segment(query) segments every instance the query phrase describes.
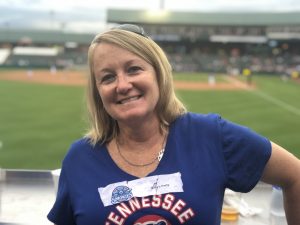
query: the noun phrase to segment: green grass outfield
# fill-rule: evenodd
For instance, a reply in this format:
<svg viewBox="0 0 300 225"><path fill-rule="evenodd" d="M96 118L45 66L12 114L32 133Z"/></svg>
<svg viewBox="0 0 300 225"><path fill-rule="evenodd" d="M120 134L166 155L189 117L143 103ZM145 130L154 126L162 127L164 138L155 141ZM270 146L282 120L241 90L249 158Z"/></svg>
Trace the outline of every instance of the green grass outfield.
<svg viewBox="0 0 300 225"><path fill-rule="evenodd" d="M85 133L86 125L84 117L85 106L84 99L84 87L36 84L0 80L0 167L6 168L29 169L54 169L60 167L61 161L71 143ZM246 91L242 90L228 91L215 90L195 91L177 90L178 95L186 104L190 111L205 113L214 112L225 118L249 127L283 146L300 158L300 84L291 81L283 82L279 77L271 76L257 76L253 79L258 89ZM175 75L175 79L199 80L207 80L207 75L182 75Z"/></svg>

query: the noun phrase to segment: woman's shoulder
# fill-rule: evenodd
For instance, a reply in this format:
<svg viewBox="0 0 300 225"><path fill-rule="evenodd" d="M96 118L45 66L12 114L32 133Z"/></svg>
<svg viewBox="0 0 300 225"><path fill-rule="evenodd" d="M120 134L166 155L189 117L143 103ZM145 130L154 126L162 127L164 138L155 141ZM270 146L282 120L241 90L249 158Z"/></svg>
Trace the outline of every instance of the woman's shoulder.
<svg viewBox="0 0 300 225"><path fill-rule="evenodd" d="M93 148L93 147L87 138L84 137L73 141L70 146L69 148L69 152L75 152L79 150L89 148Z"/></svg>
<svg viewBox="0 0 300 225"><path fill-rule="evenodd" d="M204 114L200 113L188 112L178 118L175 122L175 123L184 124L201 124L203 127L203 125L216 124L217 121L221 118L219 114L213 113Z"/></svg>
<svg viewBox="0 0 300 225"><path fill-rule="evenodd" d="M187 133L191 132L195 132L199 133L204 132L207 134L217 134L219 131L220 125L219 127L220 116L217 114L212 113L206 114L196 113L192 112L188 112L178 118L174 122L171 126L171 130L172 128L178 132Z"/></svg>
<svg viewBox="0 0 300 225"><path fill-rule="evenodd" d="M75 140L73 143L72 142L66 154L65 159L72 158L82 157L83 155L88 153L89 152L95 151L95 150L100 147L96 144L95 146L91 143L89 139L85 137Z"/></svg>

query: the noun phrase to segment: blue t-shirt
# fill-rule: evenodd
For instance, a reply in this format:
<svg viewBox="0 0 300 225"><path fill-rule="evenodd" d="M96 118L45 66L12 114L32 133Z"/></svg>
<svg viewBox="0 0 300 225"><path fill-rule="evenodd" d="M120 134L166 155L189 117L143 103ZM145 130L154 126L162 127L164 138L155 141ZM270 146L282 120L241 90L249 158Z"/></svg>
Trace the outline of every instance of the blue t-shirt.
<svg viewBox="0 0 300 225"><path fill-rule="evenodd" d="M191 113L187 113L173 122L170 127L164 155L156 170L147 176L180 173L183 185L183 192L169 193L158 195L134 198L134 202L130 200L105 207L99 195L98 188L122 181L131 181L137 178L121 170L111 158L105 145L97 144L94 148L85 138L75 141L63 161L56 202L48 215L48 219L58 225L77 224L77 225L154 224L219 225L225 187L235 191L248 192L255 186L261 177L264 168L271 154L271 146L270 141L247 128L230 122L215 114L206 115Z"/></svg>

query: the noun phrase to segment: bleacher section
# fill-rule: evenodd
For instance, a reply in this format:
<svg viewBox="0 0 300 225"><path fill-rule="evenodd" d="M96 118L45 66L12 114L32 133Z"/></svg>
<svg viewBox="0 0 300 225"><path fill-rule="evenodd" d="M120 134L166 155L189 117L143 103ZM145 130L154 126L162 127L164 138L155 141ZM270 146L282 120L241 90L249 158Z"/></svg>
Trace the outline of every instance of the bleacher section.
<svg viewBox="0 0 300 225"><path fill-rule="evenodd" d="M249 68L258 73L276 73L281 75L286 72L298 68L300 64L300 21L299 12L286 12L282 13L274 12L229 12L214 12L210 13L198 12L168 11L150 14L148 10L133 10L109 9L107 13L107 22L114 24L130 23L141 25L149 36L161 45L168 55L175 71L208 72L216 72L241 71L245 68Z"/></svg>
<svg viewBox="0 0 300 225"><path fill-rule="evenodd" d="M28 67L50 67L50 66L55 64L55 60L56 58L59 54L59 52L57 48L42 47L26 47L18 46L14 48L13 48L12 52L8 58L6 60L5 65L9 66Z"/></svg>
<svg viewBox="0 0 300 225"><path fill-rule="evenodd" d="M86 66L87 62L87 51L85 52L70 50L66 49L64 50L60 48L54 47L24 47L18 46L12 49L11 54L5 54L6 57L3 56L3 61L0 65L8 67L12 67L35 68L50 68L51 66L55 66L58 68L68 68L77 66L78 67L82 66ZM1 59L1 51L0 53L0 61Z"/></svg>
<svg viewBox="0 0 300 225"><path fill-rule="evenodd" d="M5 58L0 51L0 67L14 67L31 68L35 67L42 68L48 68L55 65L57 68L76 67L87 67L87 50L89 45L95 34L89 34L71 33L59 31L31 30L0 30L0 49L9 49L10 54L5 54Z"/></svg>
<svg viewBox="0 0 300 225"><path fill-rule="evenodd" d="M167 54L175 71L182 72L216 72L241 71L246 67L257 73L274 73L281 74L300 67L300 20L299 13L208 13L186 12L169 12L162 15L150 16L147 11L136 10L107 9L107 24L112 27L119 23L131 23L143 26L147 34L163 48ZM0 66L14 66L19 67L29 66L48 67L54 64L57 68L64 67L87 67L87 53L89 45L95 34L89 34L69 33L58 30L54 31L10 30L0 31L0 48L9 45L11 50L16 47L53 48L61 49L56 55L46 56L10 54Z"/></svg>

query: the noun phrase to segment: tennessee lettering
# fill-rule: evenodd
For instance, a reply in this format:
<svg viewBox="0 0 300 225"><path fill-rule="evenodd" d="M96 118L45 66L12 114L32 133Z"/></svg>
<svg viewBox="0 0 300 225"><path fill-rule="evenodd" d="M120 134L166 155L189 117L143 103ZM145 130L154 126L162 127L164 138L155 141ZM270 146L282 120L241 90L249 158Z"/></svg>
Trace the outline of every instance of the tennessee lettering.
<svg viewBox="0 0 300 225"><path fill-rule="evenodd" d="M189 220L195 215L192 209L186 207L186 203L181 199L176 199L174 195L170 194L164 195L156 195L147 197L137 198L133 198L128 201L120 203L121 204L116 205L116 209L117 213L111 211L107 218L105 225L123 225L126 221L127 218L135 213L139 210L146 208L153 208L166 210L176 217L180 224L184 224Z"/></svg>

